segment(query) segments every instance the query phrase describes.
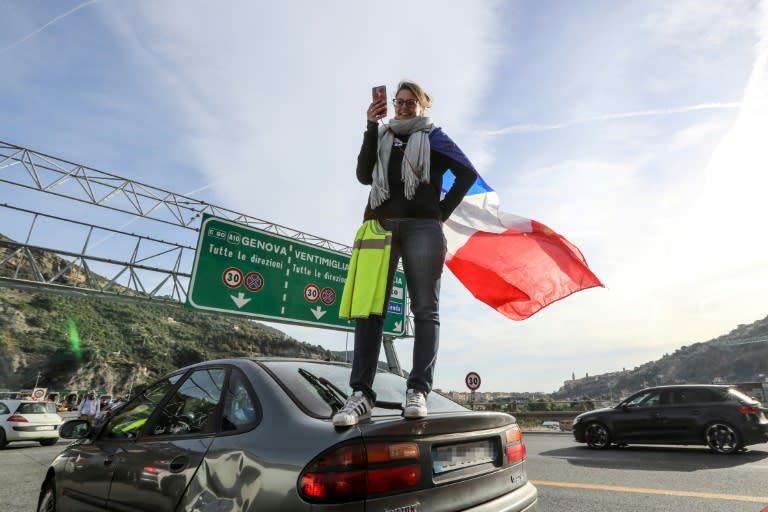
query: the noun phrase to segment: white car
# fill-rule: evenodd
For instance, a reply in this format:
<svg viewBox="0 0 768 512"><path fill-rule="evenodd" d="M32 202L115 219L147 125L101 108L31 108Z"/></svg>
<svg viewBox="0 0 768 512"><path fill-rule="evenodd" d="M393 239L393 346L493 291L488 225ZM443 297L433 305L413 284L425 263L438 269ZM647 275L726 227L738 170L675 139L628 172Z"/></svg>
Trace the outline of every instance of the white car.
<svg viewBox="0 0 768 512"><path fill-rule="evenodd" d="M0 449L4 448L9 442L26 441L36 441L45 446L53 445L59 440L58 430L64 419L56 411L56 405L51 402L28 400L0 400Z"/></svg>

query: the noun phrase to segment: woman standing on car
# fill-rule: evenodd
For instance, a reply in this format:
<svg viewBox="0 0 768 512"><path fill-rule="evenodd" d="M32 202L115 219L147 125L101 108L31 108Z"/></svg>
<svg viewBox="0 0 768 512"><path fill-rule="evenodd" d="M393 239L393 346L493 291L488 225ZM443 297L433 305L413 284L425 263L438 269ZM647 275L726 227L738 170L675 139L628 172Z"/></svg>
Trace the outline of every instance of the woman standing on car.
<svg viewBox="0 0 768 512"><path fill-rule="evenodd" d="M387 115L386 98L371 103L367 111L367 127L357 163L357 180L371 188L363 220L377 219L383 229L391 232L391 249L385 297L389 298L394 273L401 257L414 319L413 361L407 384L405 418L421 418L427 415L426 397L432 388L434 370L439 341L439 300L440 280L446 252L442 224L452 213L477 178L476 170L458 147L424 113L431 105L431 97L415 82L404 80L399 83L394 100L395 118L381 127L377 123ZM377 396L372 388L382 341L384 315L374 315L356 319L353 362L350 385L353 391L344 406L333 418L334 426L350 426L369 416ZM451 187L441 199L443 176L450 168L455 178Z"/></svg>

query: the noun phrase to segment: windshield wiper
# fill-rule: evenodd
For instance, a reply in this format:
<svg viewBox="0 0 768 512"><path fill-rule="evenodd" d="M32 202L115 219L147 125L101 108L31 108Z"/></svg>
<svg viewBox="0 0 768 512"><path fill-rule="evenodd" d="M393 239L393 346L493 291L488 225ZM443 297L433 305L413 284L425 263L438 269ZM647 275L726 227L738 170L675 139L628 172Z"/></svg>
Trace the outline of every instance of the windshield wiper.
<svg viewBox="0 0 768 512"><path fill-rule="evenodd" d="M394 410L398 410L403 411L404 407L402 403L398 402L382 401L377 400L374 406L376 408L380 408Z"/></svg>
<svg viewBox="0 0 768 512"><path fill-rule="evenodd" d="M341 409L344 405L348 396L334 384L325 378L316 376L307 370L299 367L298 372L317 389L319 393L328 404L332 406L335 410ZM403 411L404 407L402 403L398 402L380 401L376 401L374 407L386 409Z"/></svg>
<svg viewBox="0 0 768 512"><path fill-rule="evenodd" d="M338 410L342 408L346 401L347 396L333 384L323 377L318 377L304 368L299 368L298 371L300 375L313 385L320 395L334 410Z"/></svg>

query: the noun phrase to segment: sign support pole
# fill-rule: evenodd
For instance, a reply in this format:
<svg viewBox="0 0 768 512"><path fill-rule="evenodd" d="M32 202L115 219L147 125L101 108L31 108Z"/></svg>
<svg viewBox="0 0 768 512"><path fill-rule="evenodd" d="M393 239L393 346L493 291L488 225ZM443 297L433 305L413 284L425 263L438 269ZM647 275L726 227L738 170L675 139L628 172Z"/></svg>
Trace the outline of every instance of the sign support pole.
<svg viewBox="0 0 768 512"><path fill-rule="evenodd" d="M388 365L389 371L398 375L403 376L403 373L399 361L397 354L394 347L394 337L386 335L383 338L383 344Z"/></svg>
<svg viewBox="0 0 768 512"><path fill-rule="evenodd" d="M474 410L475 400L475 391L479 388L481 384L481 380L480 376L477 372L471 371L465 377L465 383L470 390L470 404L471 410Z"/></svg>

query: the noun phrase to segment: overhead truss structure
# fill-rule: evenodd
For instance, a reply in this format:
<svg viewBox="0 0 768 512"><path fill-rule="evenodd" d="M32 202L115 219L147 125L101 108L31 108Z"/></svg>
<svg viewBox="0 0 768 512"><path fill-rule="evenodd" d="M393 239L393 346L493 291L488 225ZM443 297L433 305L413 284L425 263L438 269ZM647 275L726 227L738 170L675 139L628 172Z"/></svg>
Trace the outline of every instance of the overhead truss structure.
<svg viewBox="0 0 768 512"><path fill-rule="evenodd" d="M116 175L13 144L0 141L0 278L0 286L51 291L64 294L109 296L115 299L184 304L189 287L197 235L203 213L345 254L351 254L351 247L184 195ZM147 234L128 232L124 227L137 220L150 227L149 232L171 233L172 242ZM38 206L54 203L79 206L62 210L88 212L64 216ZM51 233L64 234L71 247L66 249L53 243ZM95 222L99 211L110 213L103 225ZM133 219L114 228L116 218ZM103 241L108 239L112 251L103 251ZM122 256L115 256L114 246L120 246ZM18 197L24 204L12 204ZM408 333L413 331L410 317ZM24 206L32 202L34 207Z"/></svg>
<svg viewBox="0 0 768 512"><path fill-rule="evenodd" d="M118 295L139 300L152 299L184 303L186 299L194 253L193 240L186 244L165 241L86 221L61 216L3 202L0 207L26 218L28 226L22 238L0 238L0 278L5 285L38 288L44 287L64 291ZM75 201L91 209L96 207L190 231L196 236L204 213L345 254L351 254L351 247L206 202L9 143L0 141L0 184L52 195L66 201ZM76 249L66 250L41 243L32 243L40 219L66 226L57 232L69 232L73 226L81 227L82 241ZM97 256L92 250L94 233L120 239L121 246L127 245L125 257ZM48 272L41 263L44 256L56 255L68 262L63 268ZM99 263L99 274L105 278L97 278L92 269L94 263ZM0 234L8 237L7 226L0 228ZM112 272L105 276L102 272L111 268ZM92 213L86 216L90 219L99 216Z"/></svg>
<svg viewBox="0 0 768 512"><path fill-rule="evenodd" d="M133 180L118 176L16 145L0 141L0 182L58 196L64 198L145 218L183 228L198 230L202 213L206 213L251 227L291 238L350 255L351 247L222 207Z"/></svg>

